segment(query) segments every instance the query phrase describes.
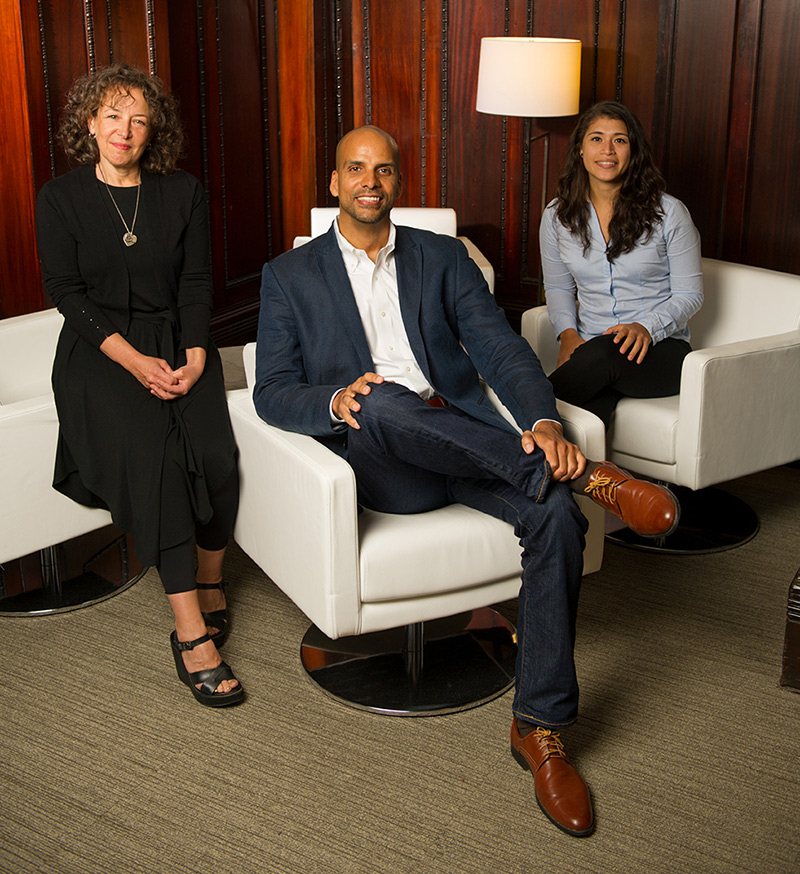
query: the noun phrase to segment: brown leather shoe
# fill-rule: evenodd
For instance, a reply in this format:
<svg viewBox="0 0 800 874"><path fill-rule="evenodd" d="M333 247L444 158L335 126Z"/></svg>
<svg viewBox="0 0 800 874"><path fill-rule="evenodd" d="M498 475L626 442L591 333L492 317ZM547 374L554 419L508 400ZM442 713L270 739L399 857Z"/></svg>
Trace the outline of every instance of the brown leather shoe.
<svg viewBox="0 0 800 874"><path fill-rule="evenodd" d="M647 481L636 479L610 462L602 462L592 473L585 491L594 501L623 520L630 529L640 536L649 537L667 536L676 530L681 511L676 498L668 488Z"/></svg>
<svg viewBox="0 0 800 874"><path fill-rule="evenodd" d="M512 719L511 738L511 754L523 768L532 772L534 778L536 799L543 812L558 828L573 836L584 837L593 833L595 825L591 800L587 786L567 757L558 733L538 727L524 737L520 736L515 719Z"/></svg>

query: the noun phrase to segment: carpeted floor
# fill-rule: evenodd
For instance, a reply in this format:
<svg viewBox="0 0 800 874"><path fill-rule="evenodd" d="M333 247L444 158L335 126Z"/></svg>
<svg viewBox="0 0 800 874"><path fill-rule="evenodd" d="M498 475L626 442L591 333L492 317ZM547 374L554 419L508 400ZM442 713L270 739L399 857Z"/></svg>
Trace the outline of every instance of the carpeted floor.
<svg viewBox="0 0 800 874"><path fill-rule="evenodd" d="M0 868L4 874L198 874L204 872L291 874L469 874L561 872L705 874L798 874L800 870L800 695L779 687L787 590L800 562L797 521L800 510L800 469L788 466L734 482L728 488L753 504L763 523L758 537L736 551L696 557L660 557L608 545L603 569L585 580L579 616L577 660L582 689L581 721L569 731L568 748L594 792L598 825L594 837L570 839L547 822L533 801L532 782L508 754L510 695L475 710L445 717L410 719L375 716L341 706L320 694L304 676L297 656L307 620L234 544L226 567L235 628L224 652L249 692L244 705L227 710L202 709L176 677L168 643L170 612L154 572L112 600L72 613L37 618L0 618L4 674L0 687ZM514 616L513 601L501 607Z"/></svg>

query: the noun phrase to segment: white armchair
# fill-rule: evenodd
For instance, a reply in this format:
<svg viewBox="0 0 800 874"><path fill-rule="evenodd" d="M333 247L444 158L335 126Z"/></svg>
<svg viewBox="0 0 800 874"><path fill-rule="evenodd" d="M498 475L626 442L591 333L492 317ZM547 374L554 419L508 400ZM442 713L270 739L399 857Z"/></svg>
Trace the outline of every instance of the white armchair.
<svg viewBox="0 0 800 874"><path fill-rule="evenodd" d="M382 713L422 714L446 712L470 707L503 693L514 681L514 629L495 612L480 608L517 596L520 583L520 547L511 525L459 504L417 515L396 515L358 510L354 472L344 460L311 437L271 427L257 416L252 399L255 365L255 343L243 350L248 388L229 393L229 407L240 456L241 496L234 537L241 547L314 623L303 644L302 658L309 675L338 701ZM605 454L603 424L583 410L562 405L568 433L588 454L598 458ZM603 546L603 510L585 499L579 499L591 521L584 556L584 574L600 569ZM453 637L458 641L456 663L452 658ZM425 622L425 644L420 637Z"/></svg>
<svg viewBox="0 0 800 874"><path fill-rule="evenodd" d="M54 490L52 483L58 424L51 386L51 373L56 344L64 320L56 309L46 311L0 320L0 477L4 498L0 503L0 564L39 551L41 555L46 587L37 612L49 612L51 608L76 606L71 594L62 591L54 545L111 524L109 512L79 505ZM86 597L96 601L101 594L92 588ZM12 612L27 612L11 606Z"/></svg>
<svg viewBox="0 0 800 874"><path fill-rule="evenodd" d="M607 439L609 459L626 469L695 491L800 458L800 276L705 258L703 264L705 303L690 322L692 350L683 363L680 395L653 399L624 398L618 403ZM682 551L706 550L739 544L755 534L759 522L740 505L736 513L715 510L709 514L706 501L695 518L684 502ZM544 305L523 313L522 333L536 351L548 373L555 367L558 346ZM719 519L722 523L719 530L710 530L708 523Z"/></svg>

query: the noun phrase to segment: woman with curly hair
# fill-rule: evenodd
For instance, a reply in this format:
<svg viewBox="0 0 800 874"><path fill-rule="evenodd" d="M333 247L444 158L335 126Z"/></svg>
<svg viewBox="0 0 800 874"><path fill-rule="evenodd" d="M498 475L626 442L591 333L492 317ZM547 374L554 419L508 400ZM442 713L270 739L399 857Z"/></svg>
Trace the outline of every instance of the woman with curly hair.
<svg viewBox="0 0 800 874"><path fill-rule="evenodd" d="M687 322L703 303L699 235L684 204L666 193L664 180L654 163L651 150L638 118L618 102L604 101L584 112L570 138L555 199L548 205L540 226L540 248L549 315L560 345L557 368L550 376L557 397L596 413L608 427L620 397L661 397L679 393L682 360L691 351Z"/></svg>
<svg viewBox="0 0 800 874"><path fill-rule="evenodd" d="M53 487L79 503L110 509L115 525L134 534L136 553L144 564L156 565L176 620L170 643L179 676L202 705L223 706L241 701L244 690L217 651L228 631L221 566L238 505L237 453L228 416L220 356L209 336L212 295L207 202L199 181L175 168L184 142L175 101L159 80L127 65L116 65L77 80L68 95L60 135L68 156L80 166L43 186L37 202L37 235L44 280L49 294L64 317L53 368L53 385L60 426Z"/></svg>

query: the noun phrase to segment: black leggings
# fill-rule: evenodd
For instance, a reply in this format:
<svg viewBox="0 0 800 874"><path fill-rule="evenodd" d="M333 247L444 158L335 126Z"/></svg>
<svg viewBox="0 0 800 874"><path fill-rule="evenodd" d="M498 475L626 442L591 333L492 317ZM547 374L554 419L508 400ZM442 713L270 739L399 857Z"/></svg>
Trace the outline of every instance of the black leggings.
<svg viewBox="0 0 800 874"><path fill-rule="evenodd" d="M619 350L619 344L614 344L614 335L600 335L577 347L568 361L555 370L549 377L557 398L591 411L601 418L608 429L615 406L621 397L665 397L679 393L682 363L691 348L688 342L674 338L667 338L651 346L641 364L629 360Z"/></svg>
<svg viewBox="0 0 800 874"><path fill-rule="evenodd" d="M215 551L222 549L226 546L233 527L238 507L239 491L238 467L234 465L232 472L222 486L210 495L213 514L209 523L196 525L195 536L175 546L161 550L157 567L164 589L168 595L191 591L196 588L195 571L195 543L204 550Z"/></svg>

